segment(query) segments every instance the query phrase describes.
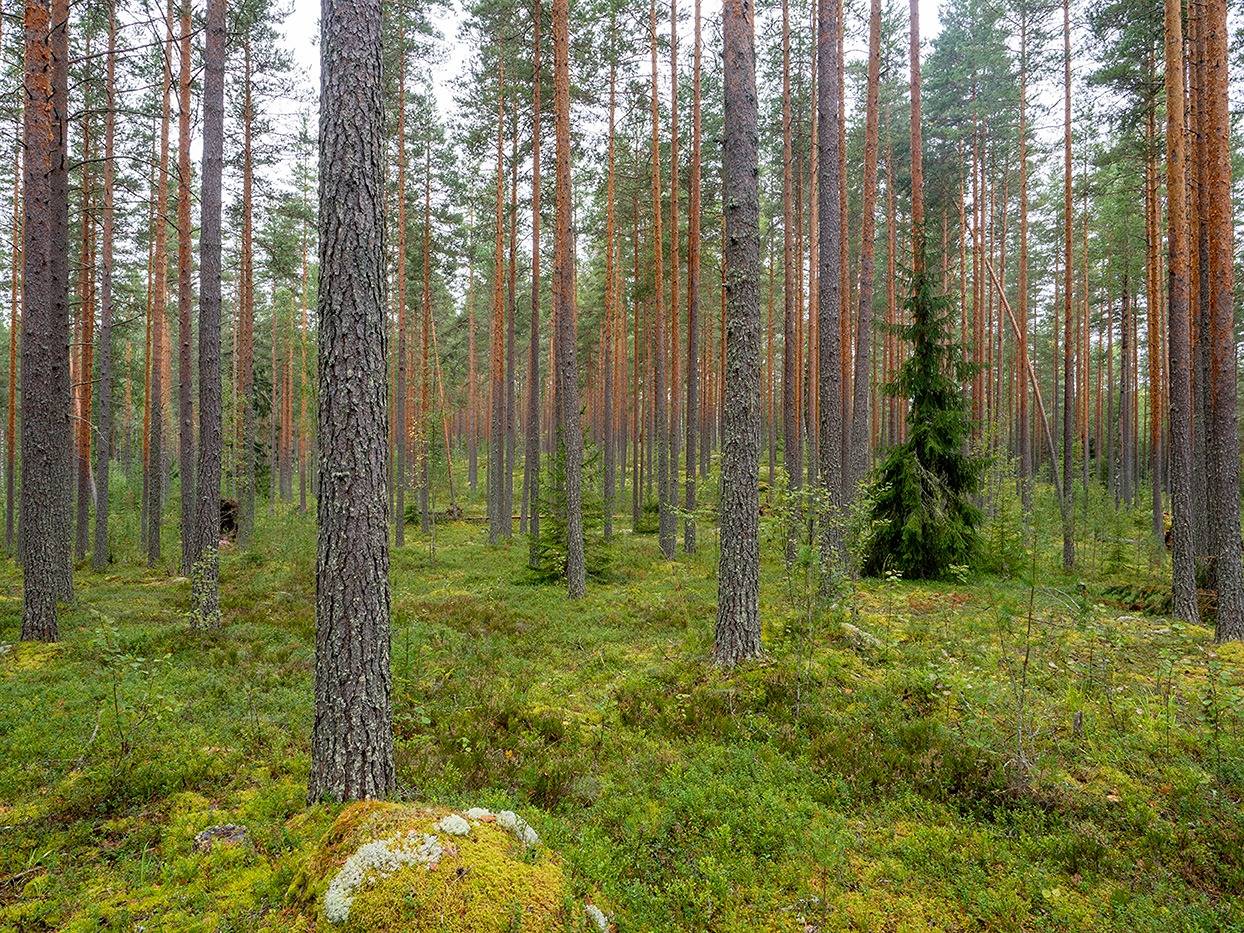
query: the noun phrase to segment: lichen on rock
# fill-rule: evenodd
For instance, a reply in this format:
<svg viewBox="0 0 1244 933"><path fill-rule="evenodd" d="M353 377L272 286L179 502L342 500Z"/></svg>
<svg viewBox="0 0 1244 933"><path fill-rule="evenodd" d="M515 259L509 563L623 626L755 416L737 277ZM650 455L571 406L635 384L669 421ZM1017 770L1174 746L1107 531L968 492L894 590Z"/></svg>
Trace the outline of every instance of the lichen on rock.
<svg viewBox="0 0 1244 933"><path fill-rule="evenodd" d="M574 908L560 861L545 846L535 850L525 837L539 837L516 813L509 828L485 811L477 820L451 810L366 801L345 807L308 862L290 893L317 898L325 928L346 931L379 931L500 933L520 927L526 933L566 933L583 929L582 907Z"/></svg>

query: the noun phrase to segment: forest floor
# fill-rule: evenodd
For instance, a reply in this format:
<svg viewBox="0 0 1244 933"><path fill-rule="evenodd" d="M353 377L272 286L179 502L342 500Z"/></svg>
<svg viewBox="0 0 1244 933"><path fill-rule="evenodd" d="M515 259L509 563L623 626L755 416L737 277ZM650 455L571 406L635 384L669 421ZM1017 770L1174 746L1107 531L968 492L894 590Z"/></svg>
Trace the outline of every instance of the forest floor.
<svg viewBox="0 0 1244 933"><path fill-rule="evenodd" d="M392 693L400 796L440 805L515 808L562 859L575 893L601 904L623 930L1244 930L1244 646L1214 647L1210 631L1137 608L1161 589L1161 574L1107 541L1083 583L1058 571L1052 532L1033 567L964 576L963 582L846 581L834 608L803 597L816 587L782 565L774 519L768 519L762 598L766 660L726 674L709 665L715 605L715 543L708 532L696 557L659 562L655 538L620 531L606 580L590 582L586 599L568 603L560 586L534 582L525 568L526 539L490 548L478 523L439 527L434 548L412 527L406 548L393 554ZM310 517L262 514L254 548L224 558L224 630L204 635L187 626L188 583L147 569L127 550L107 573L77 571L77 600L63 610L59 645L19 644L20 576L6 559L0 575L0 930L295 930L315 927L317 911L286 894L339 807L305 804L314 660L314 529ZM195 852L195 833L224 822L245 825L252 844ZM1016 537L1000 531L989 547L994 566ZM132 536L136 522L122 515L118 534Z"/></svg>

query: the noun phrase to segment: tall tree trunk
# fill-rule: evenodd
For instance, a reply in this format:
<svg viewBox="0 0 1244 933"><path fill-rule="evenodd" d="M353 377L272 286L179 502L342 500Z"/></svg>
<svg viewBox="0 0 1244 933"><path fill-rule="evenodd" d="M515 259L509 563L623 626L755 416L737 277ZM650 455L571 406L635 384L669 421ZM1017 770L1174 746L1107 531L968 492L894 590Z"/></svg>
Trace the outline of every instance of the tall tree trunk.
<svg viewBox="0 0 1244 933"><path fill-rule="evenodd" d="M819 71L817 113L822 150L819 161L819 241L820 255L818 316L819 350L820 471L819 480L827 495L827 508L821 519L821 536L823 559L840 559L842 555L843 450L841 329L840 320L843 298L841 264L843 232L839 190L843 183L841 143L838 125L842 101L841 73L838 60L839 51L840 11L837 4L830 0L820 4L817 33Z"/></svg>
<svg viewBox="0 0 1244 933"><path fill-rule="evenodd" d="M843 499L849 505L868 467L869 449L869 364L872 325L875 233L875 205L878 170L878 147L881 11L880 0L872 0L870 5L869 48L866 98L862 220L859 275L856 343L849 471L844 478Z"/></svg>
<svg viewBox="0 0 1244 933"><path fill-rule="evenodd" d="M1184 50L1182 31L1182 5L1180 0L1165 0L1165 84L1167 103L1166 147L1167 161L1168 277L1168 349L1170 392L1169 418L1171 451L1170 472L1171 485L1173 564L1173 611L1178 618L1192 623L1198 618L1192 514L1193 506L1192 405L1190 356L1189 285L1189 245L1186 208Z"/></svg>
<svg viewBox="0 0 1244 933"><path fill-rule="evenodd" d="M525 448L525 487L528 503L529 563L534 565L537 560L539 533L539 502L540 410L540 297L541 173L541 142L542 130L541 107L541 46L540 27L542 0L532 0L532 189L531 306L528 357L528 385Z"/></svg>
<svg viewBox="0 0 1244 933"><path fill-rule="evenodd" d="M93 181L92 176L93 146L89 90L91 82L89 78L84 86L85 105L82 120L82 152L80 216L80 251L78 259L78 312L79 318L77 370L73 388L76 408L75 428L77 507L75 529L74 558L79 561L85 558L90 538L91 466L91 427L93 384L93 359L95 314L93 293L94 283L94 263L93 246L94 230ZM91 42L88 32L85 55L90 58Z"/></svg>
<svg viewBox="0 0 1244 933"><path fill-rule="evenodd" d="M783 460L789 488L794 492L802 486L802 463L801 424L798 388L800 364L799 320L801 303L796 292L796 267L793 162L793 144L791 82L791 46L789 15L789 0L782 1L782 156L783 172L782 191L784 248L783 253L784 333L783 362ZM793 558L795 541L793 527L787 541L787 559Z"/></svg>
<svg viewBox="0 0 1244 933"><path fill-rule="evenodd" d="M72 599L73 593L71 472L72 416L72 387L68 348L71 338L69 295L69 257L67 247L53 245L50 257L52 292L51 298L55 311L55 323L52 338L57 344L54 373L57 383L57 418L54 423L59 454L56 460L55 536L58 597L64 600ZM55 148L51 175L52 217L52 244L67 244L69 237L69 157L68 146L69 124L69 71L70 59L69 32L70 16L68 0L53 0L51 22L53 116Z"/></svg>
<svg viewBox="0 0 1244 933"><path fill-rule="evenodd" d="M242 118L243 130L241 242L239 270L239 348L237 393L240 412L239 429L240 462L239 467L239 515L238 542L241 547L249 543L255 519L255 416L253 399L254 341L253 225L252 208L253 171L252 140L254 110L252 96L252 72L249 35L243 38L243 99Z"/></svg>
<svg viewBox="0 0 1244 933"><path fill-rule="evenodd" d="M662 555L665 559L672 559L675 551L675 532L676 520L672 510L674 504L670 501L668 404L665 365L667 341L664 301L664 278L662 232L662 189L659 122L656 10L655 0L651 0L650 8L651 112L651 169L653 224L652 236L653 248L655 333L652 347L653 391L652 398L656 455L656 473L659 519L658 539Z"/></svg>
<svg viewBox="0 0 1244 933"><path fill-rule="evenodd" d="M15 553L16 531L15 489L17 434L17 409L19 404L17 388L18 360L18 337L20 326L21 291L24 287L20 272L23 262L22 229L23 181L21 157L23 145L23 134L15 134L13 169L14 184L11 235L11 247L9 337L9 356L7 398L6 466L5 473L6 498L5 549L20 562L20 555Z"/></svg>
<svg viewBox="0 0 1244 933"><path fill-rule="evenodd" d="M700 417L699 354L700 256L701 222L701 155L702 107L701 90L702 52L701 1L694 0L693 99L689 221L688 235L687 386L686 426L686 463L684 548L688 554L696 551L696 526L694 515L697 506L696 487L698 445L700 441L697 423Z"/></svg>
<svg viewBox="0 0 1244 933"><path fill-rule="evenodd" d="M925 248L923 170L921 122L921 88L919 7L918 0L909 0L909 56L911 109L910 120L911 184L912 189L911 198L912 269L914 278L918 280L923 275L925 264Z"/></svg>
<svg viewBox="0 0 1244 933"><path fill-rule="evenodd" d="M323 472L318 508L316 699L308 798L340 800L387 796L395 787L391 713L389 552L386 486L386 373L384 207L383 203L384 113L382 98L381 3L377 0L325 0L321 25L322 64L320 121L319 354L319 457Z"/></svg>
<svg viewBox="0 0 1244 933"><path fill-rule="evenodd" d="M164 403L164 344L167 289L167 203L168 199L170 98L171 88L171 58L173 47L172 4L169 0L166 15L166 34L163 59L162 106L158 184L154 220L155 238L151 337L149 410L150 424L149 455L147 558L150 566L155 567L161 559L161 523L163 507L163 432L165 412Z"/></svg>
<svg viewBox="0 0 1244 933"><path fill-rule="evenodd" d="M729 667L760 655L758 498L760 326L758 279L760 274L759 247L758 147L754 36L754 7L749 0L725 0L723 11L724 101L723 163L724 187L731 193L724 203L724 257L727 294L726 381L723 403L720 558L714 660Z"/></svg>
<svg viewBox="0 0 1244 933"><path fill-rule="evenodd" d="M193 380L192 363L192 234L190 214L191 186L190 134L192 64L191 59L191 12L189 0L181 0L179 95L178 178L177 228L178 232L178 314L179 326L178 399L179 425L178 429L181 520L181 574L190 577L193 561L195 495L194 490Z"/></svg>
<svg viewBox="0 0 1244 933"><path fill-rule="evenodd" d="M476 339L476 327L474 301L474 248L473 244L468 250L468 276L466 302L468 322L467 355L467 434L468 456L468 481L471 491L475 491L477 486L479 421L478 402L478 385Z"/></svg>
<svg viewBox="0 0 1244 933"><path fill-rule="evenodd" d="M1218 597L1214 637L1220 642L1244 639L1244 567L1241 563L1238 418L1237 411L1237 352L1234 331L1234 234L1231 197L1230 124L1228 104L1228 46L1226 0L1207 0L1205 5L1206 97L1204 102L1206 129L1206 198L1209 251L1210 298L1210 417L1212 422L1210 456L1214 466L1209 480L1217 485L1208 498L1213 512L1210 523L1214 536L1215 566Z"/></svg>
<svg viewBox="0 0 1244 933"><path fill-rule="evenodd" d="M671 535L677 535L677 515L672 511L678 507L678 466L680 458L682 404L680 390L681 377L680 302L681 283L680 262L679 180L678 70L677 0L670 0L670 41L671 125L670 148L671 181L670 196L670 290L669 345L670 375L669 387L670 407L669 438L668 499L671 509Z"/></svg>
<svg viewBox="0 0 1244 933"><path fill-rule="evenodd" d="M516 367L515 363L516 331L517 245L518 135L517 100L512 115L511 133L509 233L508 278L506 309L504 411L504 430L505 460L502 515L504 536L508 542L513 535L513 478L516 445L517 415L515 391Z"/></svg>
<svg viewBox="0 0 1244 933"><path fill-rule="evenodd" d="M1020 13L1019 129L1018 134L1019 158L1019 222L1017 296L1017 313L1019 326L1017 338L1017 356L1020 362L1017 368L1019 473L1022 508L1026 515L1031 509L1032 477L1033 469L1028 402L1029 396L1027 367L1023 363L1028 360L1029 299L1028 262L1028 140L1027 104L1029 56L1028 45L1028 11L1025 4Z"/></svg>
<svg viewBox="0 0 1244 933"><path fill-rule="evenodd" d="M575 271L572 238L569 42L568 0L553 0L554 92L555 135L556 143L554 268L553 274L556 351L556 395L558 452L564 465L564 489L566 541L566 573L569 598L578 598L584 595L586 574L582 509L582 481L583 449L577 379L575 324Z"/></svg>
<svg viewBox="0 0 1244 933"><path fill-rule="evenodd" d="M219 579L220 503L222 442L221 327L221 226L224 114L224 77L226 30L226 0L209 0L207 9L203 96L203 150L200 250L199 375L199 450L196 513L193 524L195 539L191 557L192 575L191 618L195 625L212 629L220 624Z"/></svg>
<svg viewBox="0 0 1244 933"><path fill-rule="evenodd" d="M1063 566L1068 570L1075 564L1071 476L1074 440L1074 400L1072 316L1072 274L1073 266L1072 243L1072 153L1069 0L1063 1L1064 88L1064 121L1063 238L1062 299L1064 326L1063 381L1063 461L1064 495L1062 505L1063 545Z"/></svg>
<svg viewBox="0 0 1244 933"><path fill-rule="evenodd" d="M489 525L489 542L496 543L505 535L505 526L509 521L504 515L504 432L505 410L504 379L505 317L504 204L504 156L505 72L502 46L498 40L498 91L496 165L493 302L491 328L491 345L489 379L491 412L488 479Z"/></svg>
<svg viewBox="0 0 1244 933"><path fill-rule="evenodd" d="M615 121L617 69L615 35L616 26L611 15L610 28L610 68L606 196L604 327L602 334L603 371L603 408L604 428L601 434L604 464L604 538L611 539L615 494L615 438L613 426L614 406L614 369L612 355L614 318L616 314L615 265Z"/></svg>
<svg viewBox="0 0 1244 933"><path fill-rule="evenodd" d="M63 169L64 155L58 151L63 135L57 124L58 78L68 73L57 65L57 32L67 29L66 8L55 0L27 0L25 11L24 129L23 318L21 329L21 443L22 449L21 518L23 581L22 640L57 641L58 635L56 604L61 582L62 547L56 536L65 530L58 526L59 498L68 494L68 486L59 487L65 475L61 461L68 455L69 400L62 396L60 370L68 371L68 318L60 319L60 307L69 303L58 301L56 292L64 283L58 280L54 252L67 249L67 241L54 239L58 193L55 174Z"/></svg>
<svg viewBox="0 0 1244 933"><path fill-rule="evenodd" d="M100 328L98 344L98 438L96 444L96 473L95 531L92 551L94 568L101 572L109 563L109 469L113 453L112 376L112 296L114 221L114 168L116 111L115 92L116 40L117 28L115 0L110 0L108 11L108 39L106 66L106 104L103 177L102 254L100 289Z"/></svg>
<svg viewBox="0 0 1244 933"><path fill-rule="evenodd" d="M425 139L424 196L422 258L422 319L421 410L422 424L419 431L420 443L420 504L422 533L428 534L433 530L430 504L431 494L430 450L433 420L431 416L432 397L431 392L432 376L431 344L434 334L431 293L431 233L430 196L431 184L430 139ZM512 415L512 365L510 365L509 407ZM507 530L509 526L510 496L507 492ZM512 460L512 420L511 416L510 460ZM450 452L446 447L446 462L448 467ZM452 476L450 472L449 484L452 491ZM513 327L511 314L511 332Z"/></svg>
<svg viewBox="0 0 1244 933"><path fill-rule="evenodd" d="M407 283L406 152L405 112L406 100L406 51L404 30L399 26L398 55L396 136L396 244L395 273L396 333L394 409L395 464L393 481L395 506L393 519L395 547L402 548L405 542L405 494L408 483L407 454L408 419L407 402L408 358Z"/></svg>

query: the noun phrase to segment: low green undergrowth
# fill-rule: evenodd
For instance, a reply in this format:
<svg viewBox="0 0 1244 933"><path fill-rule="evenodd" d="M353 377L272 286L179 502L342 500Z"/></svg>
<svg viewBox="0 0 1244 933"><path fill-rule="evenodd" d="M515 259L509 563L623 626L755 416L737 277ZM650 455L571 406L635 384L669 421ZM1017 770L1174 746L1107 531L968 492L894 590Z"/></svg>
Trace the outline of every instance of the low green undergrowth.
<svg viewBox="0 0 1244 933"><path fill-rule="evenodd" d="M762 594L766 659L727 674L708 665L715 606L715 532L702 526L700 555L660 562L655 541L617 520L608 578L571 605L559 585L532 581L525 538L490 548L478 522L438 526L434 555L412 528L408 548L393 554L393 698L400 797L434 806L517 809L561 859L574 897L601 905L622 930L1050 929L1213 930L1244 927L1244 738L1244 649L1214 646L1208 629L1126 607L1107 596L1120 581L1161 588L1137 545L1105 537L1084 558L1095 574L1083 585L1059 572L1053 527L1041 539L1033 588L1031 555L1007 562L1007 576L976 576L939 584L843 580L830 604L803 601L796 569L782 566L782 533L767 532ZM263 514L252 549L223 556L224 630L197 634L187 624L188 583L142 567L124 551L106 574L79 569L77 601L63 609L61 645L19 645L20 576L7 560L0 570L0 769L0 929L314 930L322 914L291 891L341 808L304 803L312 707L314 531L309 517ZM228 822L247 827L246 842L196 851L195 833Z"/></svg>

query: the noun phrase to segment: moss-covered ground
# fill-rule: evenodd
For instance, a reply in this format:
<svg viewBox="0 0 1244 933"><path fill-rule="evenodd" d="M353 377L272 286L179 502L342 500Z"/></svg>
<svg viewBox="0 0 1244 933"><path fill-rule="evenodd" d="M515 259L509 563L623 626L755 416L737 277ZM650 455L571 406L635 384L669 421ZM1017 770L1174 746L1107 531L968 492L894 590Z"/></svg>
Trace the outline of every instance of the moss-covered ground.
<svg viewBox="0 0 1244 933"><path fill-rule="evenodd" d="M783 566L775 519L767 518L762 600L766 660L727 674L709 666L716 590L714 536L702 530L700 554L661 563L653 537L618 533L608 582L594 582L576 604L525 571L526 539L491 548L475 522L438 527L434 551L414 527L393 559L393 705L400 798L434 807L516 809L557 855L573 898L600 904L622 930L1244 930L1244 647L1213 645L1211 630L1160 616L1162 576L1145 557L1143 516L1097 519L1097 539L1082 538L1083 580L1060 572L1053 527L1045 527L1032 564L1016 523L991 526L985 570L966 570L958 582L844 581L835 608L804 598L815 586ZM108 572L77 571L77 600L63 609L60 645L19 645L20 577L9 560L0 561L0 852L0 930L307 930L327 927L304 879L340 807L304 801L312 707L314 530L310 517L262 514L254 547L224 557L224 630L198 634L187 623L188 584L142 565L131 542ZM247 842L195 851L195 833L224 822L245 825ZM133 519L120 516L117 540L133 542Z"/></svg>

